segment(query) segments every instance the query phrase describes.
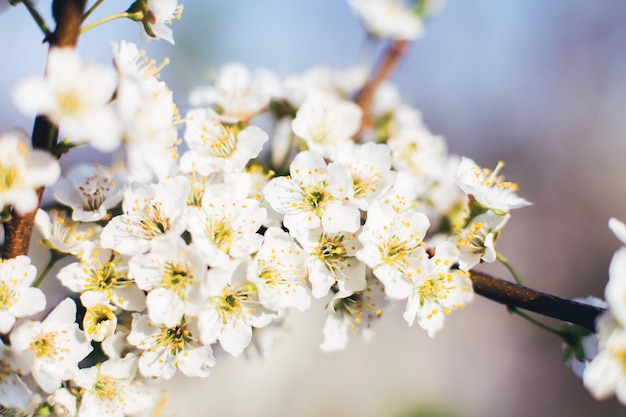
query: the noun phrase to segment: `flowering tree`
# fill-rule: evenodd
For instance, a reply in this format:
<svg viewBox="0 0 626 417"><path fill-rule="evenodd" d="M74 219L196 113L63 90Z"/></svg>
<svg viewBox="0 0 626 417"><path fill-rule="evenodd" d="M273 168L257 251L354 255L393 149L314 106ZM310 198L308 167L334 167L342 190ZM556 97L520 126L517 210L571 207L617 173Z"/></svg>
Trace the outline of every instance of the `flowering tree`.
<svg viewBox="0 0 626 417"><path fill-rule="evenodd" d="M28 8L50 47L44 76L24 79L14 90L13 104L36 122L31 136L21 131L4 132L0 138L0 205L4 235L0 280L0 324L1 348L0 409L6 415L149 415L162 404L156 384L179 373L192 377L207 377L215 363L214 348L238 357L253 345L265 346L266 331L279 326L290 309L309 310L313 298L326 301L323 351L346 349L350 337L372 338L373 326L390 303L401 303L408 326L416 324L432 337L442 330L447 316L469 304L477 295L489 298L559 337L566 344L564 359L573 364L591 393L599 400L613 395L626 404L624 357L626 353L623 276L626 271L624 247L614 253L605 300L572 301L523 287L517 272L497 248L497 241L513 210L530 204L502 174L503 162L492 169L482 168L470 159L449 154L443 138L430 132L415 109L408 105L388 79L412 42L423 34L425 22L438 8L437 2L421 0L408 5L388 0L356 0L348 2L371 35L388 41L378 64L371 73L362 67L333 71L313 71L281 78L270 72L253 72L236 62L221 68L213 84L195 89L189 98L190 110L181 116L165 83L159 79L160 68L132 42L113 44L112 67L83 62L76 48L80 34L118 17L138 21L142 37L175 42L170 25L183 12L176 0L137 0L121 13L88 23L103 1L67 0L53 2L54 31L50 29L29 0L15 6ZM110 167L85 160L61 177L58 159L78 146L90 146L102 152L118 152L122 157ZM28 256L33 226L45 237L40 244L51 252L47 266L38 272ZM39 286L44 279L56 279L74 295L52 306ZM481 263L498 261L510 270L513 282L476 271ZM567 322L563 328L553 328L526 314L526 310ZM608 226L626 246L626 226L613 218ZM54 277L48 272L63 257L71 260ZM56 202L41 206L45 186Z"/></svg>

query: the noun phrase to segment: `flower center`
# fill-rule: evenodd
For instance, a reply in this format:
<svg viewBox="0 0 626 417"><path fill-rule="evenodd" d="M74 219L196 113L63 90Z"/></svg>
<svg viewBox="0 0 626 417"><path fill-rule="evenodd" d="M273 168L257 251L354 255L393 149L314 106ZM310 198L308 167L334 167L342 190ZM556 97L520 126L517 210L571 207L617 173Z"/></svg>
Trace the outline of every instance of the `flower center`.
<svg viewBox="0 0 626 417"><path fill-rule="evenodd" d="M175 327L169 328L162 326L160 334L156 338L157 345L163 346L169 349L171 354L175 356L184 349L185 345L193 341L193 338L190 332L187 328L186 320L183 318L181 322Z"/></svg>
<svg viewBox="0 0 626 417"><path fill-rule="evenodd" d="M140 215L139 225L144 232L145 236L153 237L164 234L170 229L170 218L165 218L161 210L161 202L151 201L150 203L145 205Z"/></svg>
<svg viewBox="0 0 626 417"><path fill-rule="evenodd" d="M164 288L175 291L182 301L185 297L185 291L193 279L193 275L189 266L185 263L165 262L165 275L160 283Z"/></svg>
<svg viewBox="0 0 626 417"><path fill-rule="evenodd" d="M6 283L0 283L0 310L8 310L13 304L15 300L15 293L12 286L11 286Z"/></svg>
<svg viewBox="0 0 626 417"><path fill-rule="evenodd" d="M57 96L57 102L63 114L68 115L75 115L80 112L80 111L83 106L83 104L79 97L75 92L71 91L67 91L63 92L59 92Z"/></svg>
<svg viewBox="0 0 626 417"><path fill-rule="evenodd" d="M0 162L0 193L5 192L15 186L16 182L20 175L20 170L18 167Z"/></svg>

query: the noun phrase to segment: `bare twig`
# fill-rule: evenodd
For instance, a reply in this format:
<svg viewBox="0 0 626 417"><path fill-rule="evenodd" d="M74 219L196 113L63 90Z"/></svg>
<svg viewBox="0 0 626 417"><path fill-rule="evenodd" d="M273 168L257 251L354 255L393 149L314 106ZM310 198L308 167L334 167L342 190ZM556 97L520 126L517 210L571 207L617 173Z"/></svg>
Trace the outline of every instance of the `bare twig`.
<svg viewBox="0 0 626 417"><path fill-rule="evenodd" d="M370 112L374 95L379 86L392 75L404 56L410 44L410 41L402 40L397 40L390 43L379 65L374 74L362 89L358 100L358 104L363 112L362 128L370 128L372 123Z"/></svg>

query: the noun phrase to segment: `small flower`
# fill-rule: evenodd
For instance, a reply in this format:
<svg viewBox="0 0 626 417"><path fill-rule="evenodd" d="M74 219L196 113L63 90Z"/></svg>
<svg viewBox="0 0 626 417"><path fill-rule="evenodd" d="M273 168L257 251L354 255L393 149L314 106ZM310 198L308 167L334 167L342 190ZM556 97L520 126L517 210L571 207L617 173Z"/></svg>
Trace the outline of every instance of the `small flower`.
<svg viewBox="0 0 626 417"><path fill-rule="evenodd" d="M172 30L168 27L174 19L178 20L181 18L183 7L178 5L177 0L136 0L127 11L130 13L140 12L141 17L139 23L143 29L140 33L143 42L147 42L152 38L160 38L165 40L174 45L174 40Z"/></svg>
<svg viewBox="0 0 626 417"><path fill-rule="evenodd" d="M128 276L128 262L124 256L110 250L101 248L94 248L82 255L79 262L75 262L64 267L60 270L57 276L60 282L66 287L73 291L81 294L81 300L85 297L92 297L91 292L101 293L103 303L110 303L126 310L139 311L145 307L145 297L143 292L136 287ZM98 300L89 299L82 302L86 306L95 305Z"/></svg>
<svg viewBox="0 0 626 417"><path fill-rule="evenodd" d="M12 259L4 259L0 260L0 333L7 334L12 328L17 318L29 316L40 312L46 307L46 298L44 293L39 288L30 287L36 277L37 272L35 266L31 265L31 261L29 257L22 255Z"/></svg>
<svg viewBox="0 0 626 417"><path fill-rule="evenodd" d="M360 226L360 211L350 200L353 195L352 179L346 166L333 163L327 166L321 154L313 151L307 151L297 154L290 166L291 177L278 177L270 180L264 189L264 196L274 210L284 215L284 225L291 230L309 230L321 226L325 232L333 233L341 231L356 232Z"/></svg>
<svg viewBox="0 0 626 417"><path fill-rule="evenodd" d="M123 417L127 415L133 415L150 409L153 405L153 399L143 381L135 380L138 358L134 355L129 355L122 359L112 358L92 367L79 370L74 380L83 390L78 417L98 417L106 415L112 417Z"/></svg>
<svg viewBox="0 0 626 417"><path fill-rule="evenodd" d="M347 142L338 148L336 154L335 161L347 166L353 181L353 189L354 191L353 200L360 209L366 211L374 200L381 192L389 187L393 182L395 175L391 170L391 161L390 150L386 145L380 144L375 144L370 142L363 145L357 145L352 142Z"/></svg>
<svg viewBox="0 0 626 417"><path fill-rule="evenodd" d="M327 233L318 228L309 231L305 234L297 237L308 256L307 267L314 297L319 298L326 296L333 285L337 282L337 289L343 293L361 291L365 289L366 285L365 273L366 265L358 260L355 255L362 246L357 237L357 233L338 232L334 233Z"/></svg>
<svg viewBox="0 0 626 417"><path fill-rule="evenodd" d="M210 266L220 266L227 267L232 260L250 255L258 250L262 241L262 236L257 233L267 216L266 209L261 208L257 200L251 198L239 199L222 185L218 185L206 188L200 209L191 208L187 216L187 227L193 239L193 245L207 261Z"/></svg>
<svg viewBox="0 0 626 417"><path fill-rule="evenodd" d="M210 268L208 279L200 294L207 301L204 309L198 315L198 322L201 340L205 344L210 344L218 341L224 350L237 357L250 344L252 336L252 327L265 327L276 314L264 308L259 302L256 287L253 283L247 281L246 276L247 266L245 262L241 262L231 270L219 268Z"/></svg>
<svg viewBox="0 0 626 417"><path fill-rule="evenodd" d="M61 203L72 208L72 219L76 221L91 222L101 220L107 216L107 212L122 201L124 181L120 175L112 175L98 164L80 164L72 169L68 174L57 183L54 194L55 198Z"/></svg>
<svg viewBox="0 0 626 417"><path fill-rule="evenodd" d="M48 249L52 249L60 253L65 254L79 255L83 252L88 251L94 244L96 236L100 230L100 226L82 224L71 220L64 211L52 210L48 213L42 209L38 209L35 219L35 225L44 238L39 243Z"/></svg>
<svg viewBox="0 0 626 417"><path fill-rule="evenodd" d="M457 170L457 181L461 189L479 203L486 208L494 211L498 214L503 214L513 209L530 205L531 203L517 195L518 184L504 181L504 177L498 174L504 165L504 162L499 162L495 170L482 169L472 160L468 158L462 158Z"/></svg>
<svg viewBox="0 0 626 417"><path fill-rule="evenodd" d="M131 255L144 253L149 249L151 240L168 234L179 235L184 231L185 226L183 218L183 212L186 206L186 199L190 189L189 179L181 176L166 179L162 183L146 185L135 182L126 190L122 207L123 214L115 217L104 227L101 236L101 243L103 247L113 249L120 253Z"/></svg>
<svg viewBox="0 0 626 417"><path fill-rule="evenodd" d="M81 303L85 306L86 310L83 320L83 329L88 340L93 340L97 342L101 342L114 334L117 326L117 318L116 314L117 308L109 303L105 295L94 291L85 292L81 297Z"/></svg>
<svg viewBox="0 0 626 417"><path fill-rule="evenodd" d="M171 379L179 368L185 375L204 377L210 374L210 368L216 364L209 344L202 345L198 342L194 322L190 322L185 317L173 327L168 327L164 325L156 325L150 322L148 316L134 313L131 332L128 336L128 341L135 346L143 350L139 362L139 371L146 377L161 377L166 380Z"/></svg>
<svg viewBox="0 0 626 417"><path fill-rule="evenodd" d="M158 239L152 242L151 250L147 254L134 256L129 262L129 275L141 290L147 291L146 302L149 317L153 323L173 327L180 322L184 315L192 313L191 295L199 291L200 283L206 279L207 266L198 253L190 247L179 237Z"/></svg>
<svg viewBox="0 0 626 417"><path fill-rule="evenodd" d="M380 281L370 276L367 280L367 287L362 291L351 293L337 293L327 307L328 316L323 329L324 339L320 348L325 351L332 351L346 349L350 332L359 333L368 342L373 336L373 331L370 327L373 322L381 317L382 308L385 303L384 289Z"/></svg>
<svg viewBox="0 0 626 417"><path fill-rule="evenodd" d="M274 74L266 70L261 70L252 75L244 65L237 63L230 63L225 65L220 69L214 86L196 88L191 93L189 100L192 106L210 107L220 116L221 120L228 123L247 122L254 116L266 110L272 97L278 94L280 87L280 83Z"/></svg>
<svg viewBox="0 0 626 417"><path fill-rule="evenodd" d="M49 314L43 322L33 321L20 322L10 334L11 346L15 353L20 356L20 361L27 364L36 382L44 391L51 393L60 387L62 381L69 379L78 369L78 363L88 355L93 349L76 323L76 306L73 300L66 298Z"/></svg>
<svg viewBox="0 0 626 417"><path fill-rule="evenodd" d="M250 264L249 278L257 287L260 302L269 309L276 310L293 307L301 311L308 309L310 305L310 298L306 284L307 273L305 266L306 257L304 253L287 233L276 227L270 227L265 232L262 245Z"/></svg>
<svg viewBox="0 0 626 417"><path fill-rule="evenodd" d="M121 144L121 129L113 109L109 104L116 90L117 78L115 73L112 69L91 64L85 65L74 48L51 48L49 53L45 79L29 78L18 84L13 96L16 105L25 115L45 115L55 124L60 127L61 134L75 144L88 143L100 151L111 152Z"/></svg>
<svg viewBox="0 0 626 417"><path fill-rule="evenodd" d="M363 22L368 32L376 36L400 40L418 40L422 35L424 30L423 23L418 14L400 1L394 0L347 0L354 12Z"/></svg>
<svg viewBox="0 0 626 417"><path fill-rule="evenodd" d="M422 257L413 262L410 269L406 272L406 276L411 282L412 288L408 297L404 318L411 326L417 316L419 326L428 331L428 336L433 337L443 326L444 318L454 310L462 307L473 298L472 284L466 273L459 270L451 270L452 266L458 261L459 253L452 243L442 242L435 249L435 254L433 258Z"/></svg>
<svg viewBox="0 0 626 417"><path fill-rule="evenodd" d="M499 231L504 227L510 217L510 214L502 215L498 215L490 211L476 217L462 230L449 240L455 245L460 252L459 267L462 271L468 271L482 260L486 262L495 262L497 255L495 248L495 241L499 235Z"/></svg>
<svg viewBox="0 0 626 417"><path fill-rule="evenodd" d="M249 126L243 129L235 125L224 124L219 120L218 116L213 110L195 109L188 112L184 138L190 149L182 155L180 163L182 170L187 172L196 171L202 175L206 175L216 172L223 171L227 173L241 172L249 160L257 156L268 139L268 135L262 130L255 126Z"/></svg>
<svg viewBox="0 0 626 417"><path fill-rule="evenodd" d="M354 102L341 100L331 94L310 94L298 111L292 122L292 128L295 134L303 139L307 143L308 149L321 153L326 157L333 157L339 144L351 141L352 137L359 131L361 125L362 111Z"/></svg>
<svg viewBox="0 0 626 417"><path fill-rule="evenodd" d="M423 239L430 224L429 220L423 213L413 210L397 213L389 206L381 204L374 204L368 212L368 217L361 233L358 237L364 247L356 252L356 257L373 269L374 275L384 283L386 293L390 298L403 299L408 296L411 285L406 275L409 271L412 262L426 256Z"/></svg>
<svg viewBox="0 0 626 417"><path fill-rule="evenodd" d="M29 139L24 132L15 130L0 135L0 212L7 206L12 206L21 215L34 211L38 207L39 201L35 188L53 184L60 176L60 167L57 160L50 154L41 150L31 148Z"/></svg>

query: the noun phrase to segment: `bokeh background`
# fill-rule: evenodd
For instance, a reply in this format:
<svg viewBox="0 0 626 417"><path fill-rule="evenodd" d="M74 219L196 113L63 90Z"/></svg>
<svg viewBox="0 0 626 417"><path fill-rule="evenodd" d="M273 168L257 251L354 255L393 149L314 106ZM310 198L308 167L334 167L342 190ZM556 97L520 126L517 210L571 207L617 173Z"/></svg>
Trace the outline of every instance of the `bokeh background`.
<svg viewBox="0 0 626 417"><path fill-rule="evenodd" d="M520 184L520 193L535 205L516 211L499 242L499 249L515 264L528 286L565 297L602 296L610 258L618 243L605 226L611 215L626 220L626 3L622 0L449 0L444 12L429 22L425 37L414 45L394 77L408 101L420 109L430 130L447 138L450 152L470 156L483 166L494 166L500 158L506 162L505 175ZM561 342L488 300L478 298L463 311L450 316L443 331L433 340L417 327L408 328L401 317L403 306L390 307L376 327L376 336L369 344L355 338L344 353L321 353L322 302L305 314L295 313L288 318L285 334L269 359L219 357L213 375L206 380L177 378L170 385L165 416L293 416L466 417L621 416L626 412L615 400L596 403L560 360ZM203 83L223 63L233 61L272 69L283 75L317 65L348 66L357 63L366 34L343 0L188 0L182 20L173 24L176 47L160 41L144 46L157 61L168 55L173 62L161 73L183 110L190 89ZM20 127L30 131L33 121L19 115L11 103L11 88L22 76L42 74L46 49L41 36L22 6L0 15L2 58L0 84L0 131ZM85 59L110 62L110 40L138 40L138 27L132 22L118 21L83 35L79 47ZM106 0L99 17L127 8L124 2ZM96 155L87 150L63 158L65 166ZM506 277L504 268L491 266L483 269ZM40 0L37 7L45 11L48 2Z"/></svg>

